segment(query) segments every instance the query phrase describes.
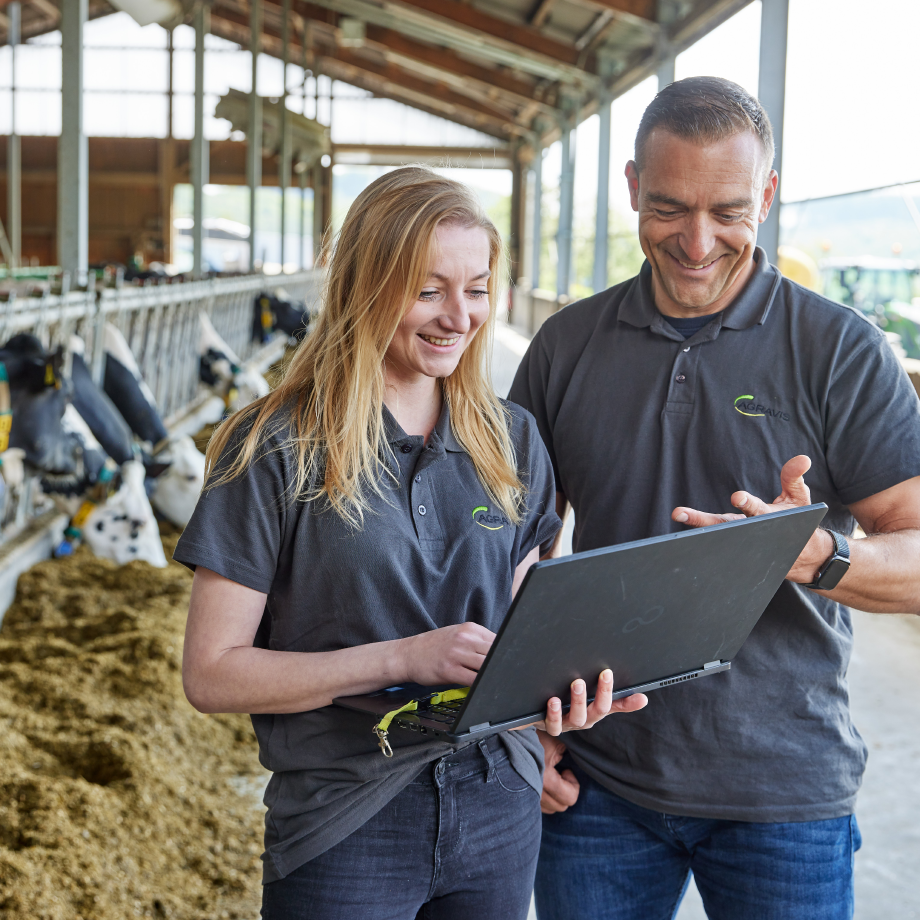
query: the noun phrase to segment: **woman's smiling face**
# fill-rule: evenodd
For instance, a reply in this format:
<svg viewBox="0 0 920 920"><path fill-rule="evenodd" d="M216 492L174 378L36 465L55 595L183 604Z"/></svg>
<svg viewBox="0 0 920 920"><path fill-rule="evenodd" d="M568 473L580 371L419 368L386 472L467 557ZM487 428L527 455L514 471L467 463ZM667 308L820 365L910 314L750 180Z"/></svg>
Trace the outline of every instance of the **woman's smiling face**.
<svg viewBox="0 0 920 920"><path fill-rule="evenodd" d="M453 373L463 353L481 326L487 321L490 309L487 282L490 276L490 241L483 228L441 224L436 230L437 248L436 262L417 299L401 321L386 353L385 364L387 378L393 382L414 383L421 377L442 378Z"/></svg>

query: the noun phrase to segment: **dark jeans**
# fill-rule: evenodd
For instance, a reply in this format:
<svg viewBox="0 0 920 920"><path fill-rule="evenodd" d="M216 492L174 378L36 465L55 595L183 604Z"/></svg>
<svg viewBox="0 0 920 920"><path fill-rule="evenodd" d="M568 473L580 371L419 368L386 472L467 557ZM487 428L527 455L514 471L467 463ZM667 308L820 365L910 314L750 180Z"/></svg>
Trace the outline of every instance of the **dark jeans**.
<svg viewBox="0 0 920 920"><path fill-rule="evenodd" d="M539 795L514 771L496 738L447 756L431 765L368 822L337 845L280 880L263 886L262 916L266 920L414 920L525 920L528 912L541 833Z"/></svg>
<svg viewBox="0 0 920 920"><path fill-rule="evenodd" d="M565 812L544 817L543 837L535 892L538 920L671 920L676 913L692 872L710 920L849 920L853 914L853 857L861 842L854 816L828 820L772 824L689 818L665 814L636 806L606 790L570 764L582 786L577 804Z"/></svg>

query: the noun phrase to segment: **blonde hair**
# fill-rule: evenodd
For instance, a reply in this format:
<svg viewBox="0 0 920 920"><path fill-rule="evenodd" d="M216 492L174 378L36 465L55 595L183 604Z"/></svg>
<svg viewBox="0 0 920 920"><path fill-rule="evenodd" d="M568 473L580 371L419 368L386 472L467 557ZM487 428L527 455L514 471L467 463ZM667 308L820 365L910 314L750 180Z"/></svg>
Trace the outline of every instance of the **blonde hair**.
<svg viewBox="0 0 920 920"><path fill-rule="evenodd" d="M296 459L291 498L307 501L323 499L347 522L358 527L370 506L369 493L383 496L382 483L392 454L383 421L385 355L403 317L416 301L435 263L437 252L436 230L440 224L482 228L489 238L489 319L469 343L452 375L442 379L442 392L449 407L452 433L471 458L485 490L511 520L518 522L524 489L518 474L509 427L510 415L492 390L487 369L496 312L506 286L507 264L502 238L470 189L423 166L397 169L371 183L352 204L330 253L322 305L315 329L300 345L276 390L232 416L216 432L207 449L208 489L242 475L277 427L280 412L291 422L280 449L288 449ZM215 466L234 434L249 421L253 422L232 462Z"/></svg>

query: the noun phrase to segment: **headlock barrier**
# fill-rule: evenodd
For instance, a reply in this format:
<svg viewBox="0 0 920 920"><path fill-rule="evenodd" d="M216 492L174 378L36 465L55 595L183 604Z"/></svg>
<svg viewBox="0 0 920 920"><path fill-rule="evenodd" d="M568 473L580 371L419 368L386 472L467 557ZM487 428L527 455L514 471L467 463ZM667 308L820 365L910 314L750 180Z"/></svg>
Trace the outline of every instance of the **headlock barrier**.
<svg viewBox="0 0 920 920"><path fill-rule="evenodd" d="M128 341L144 380L154 396L160 413L170 433L193 433L198 428L196 411L215 397L199 379L200 312L205 312L221 337L247 366L262 371L282 354L288 335L278 331L264 344L253 334L255 297L262 291L283 287L287 299L315 309L321 296L321 269L276 276L251 275L136 287L130 286L23 297L11 293L8 303L0 303L0 345L21 332L36 335L48 351L62 346L68 355L72 336L79 336L85 344L84 356L95 382L101 386L105 367L104 329L106 322L115 325ZM20 487L6 490L0 522L0 618L13 596L17 575L27 567L20 558L24 553L31 563L47 556L54 535L46 535L65 517L38 487L39 476L28 475Z"/></svg>

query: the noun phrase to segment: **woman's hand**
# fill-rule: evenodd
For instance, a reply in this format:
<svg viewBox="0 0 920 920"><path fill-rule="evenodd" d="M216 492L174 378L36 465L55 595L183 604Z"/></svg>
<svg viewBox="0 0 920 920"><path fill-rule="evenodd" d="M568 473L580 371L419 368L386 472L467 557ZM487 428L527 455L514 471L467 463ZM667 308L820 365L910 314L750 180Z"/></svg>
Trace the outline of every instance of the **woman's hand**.
<svg viewBox="0 0 920 920"><path fill-rule="evenodd" d="M554 697L548 701L546 717L542 723L536 723L536 727L552 736L557 736L566 731L590 728L608 715L615 712L632 712L644 708L649 701L644 694L634 694L616 701L612 700L613 682L613 673L607 668L599 676L597 691L594 701L588 706L585 680L577 679L571 683L571 705L567 714L563 715L561 699Z"/></svg>
<svg viewBox="0 0 920 920"><path fill-rule="evenodd" d="M406 679L425 686L434 686L445 684L468 686L472 684L495 638L495 634L479 624L469 622L461 624L444 627L399 640L398 653L400 660L399 671L406 674Z"/></svg>

